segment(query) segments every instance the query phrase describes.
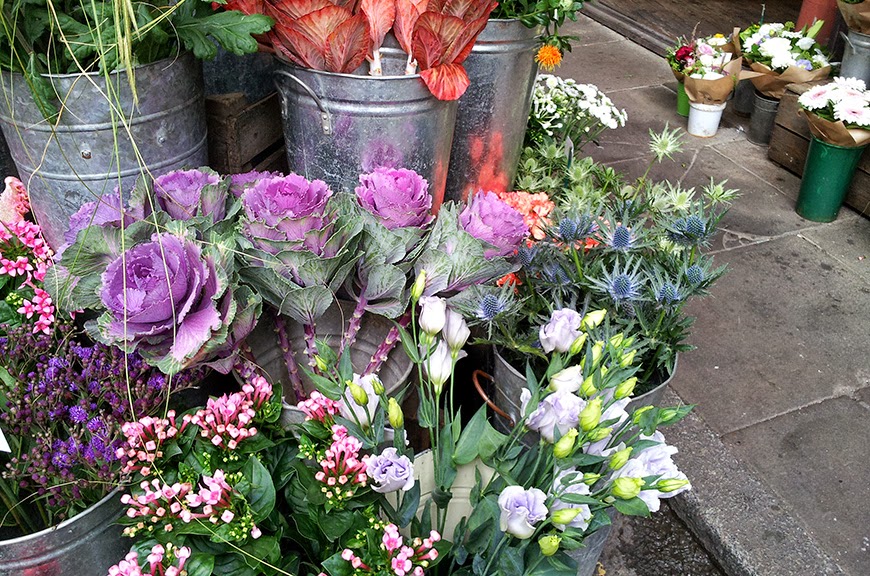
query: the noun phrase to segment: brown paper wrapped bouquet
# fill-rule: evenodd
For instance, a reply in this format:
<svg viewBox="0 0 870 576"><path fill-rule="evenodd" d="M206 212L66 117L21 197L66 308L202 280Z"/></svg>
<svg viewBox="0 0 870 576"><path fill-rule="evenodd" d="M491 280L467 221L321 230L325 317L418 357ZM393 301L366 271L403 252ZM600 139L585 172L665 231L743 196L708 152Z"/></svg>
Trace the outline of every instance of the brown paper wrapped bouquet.
<svg viewBox="0 0 870 576"><path fill-rule="evenodd" d="M800 96L798 102L809 123L811 133L817 138L829 144L845 147L861 147L870 144L870 92L866 88L865 82L859 79L836 77L831 83L814 87Z"/></svg>
<svg viewBox="0 0 870 576"><path fill-rule="evenodd" d="M841 13L848 27L852 30L862 34L870 34L870 1L864 0L838 0L838 5Z"/></svg>

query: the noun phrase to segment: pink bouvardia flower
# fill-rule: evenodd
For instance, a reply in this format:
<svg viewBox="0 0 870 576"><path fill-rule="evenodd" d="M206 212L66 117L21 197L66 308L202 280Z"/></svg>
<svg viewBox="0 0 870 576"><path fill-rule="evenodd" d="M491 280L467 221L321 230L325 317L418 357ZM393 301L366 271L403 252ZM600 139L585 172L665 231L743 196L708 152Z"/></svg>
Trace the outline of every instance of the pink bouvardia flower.
<svg viewBox="0 0 870 576"><path fill-rule="evenodd" d="M23 219L8 223L0 222L0 276L8 276L11 280L6 287L19 295L16 312L33 321L33 332L50 333L55 321L55 307L51 296L41 287L47 270L52 264L53 253L45 241L38 225Z"/></svg>
<svg viewBox="0 0 870 576"><path fill-rule="evenodd" d="M332 416L339 413L340 409L340 403L329 398L316 391L312 391L307 400L301 401L296 406L306 414L306 420L312 420L331 425L333 421Z"/></svg>
<svg viewBox="0 0 870 576"><path fill-rule="evenodd" d="M415 538L406 544L397 527L393 524L389 524L384 527L384 532L379 556L362 558L356 551L349 548L344 549L341 554L341 558L352 565L355 574L371 573L376 574L391 574L397 576L423 576L425 567L438 558L438 553L434 546L441 538L439 533L433 530L427 538Z"/></svg>
<svg viewBox="0 0 870 576"><path fill-rule="evenodd" d="M165 547L157 543L151 549L144 564L140 566L137 551L131 551L121 562L109 568L107 576L180 576L186 573L183 568L191 554L191 549L185 546L177 548L169 544Z"/></svg>
<svg viewBox="0 0 870 576"><path fill-rule="evenodd" d="M315 479L325 485L321 489L327 498L337 504L348 500L355 494L357 487L363 487L367 484L366 465L366 459L359 456L363 445L358 439L350 435L345 427L337 424L332 426L333 436L331 445L325 452L324 457L320 462L321 470L315 474Z"/></svg>
<svg viewBox="0 0 870 576"><path fill-rule="evenodd" d="M194 424L200 428L200 436L209 440L213 445L228 450L234 450L241 441L258 434L253 422L257 412L272 396L272 387L264 377L257 375L250 379L243 387L241 392L225 395L219 398L210 398L207 402L206 407L192 415L184 415L184 422Z"/></svg>
<svg viewBox="0 0 870 576"><path fill-rule="evenodd" d="M480 191L472 197L467 205L459 215L459 221L464 230L479 240L490 245L485 251L485 257L489 259L500 256L509 256L516 252L522 241L528 235L529 230L521 214L502 200L492 192Z"/></svg>
<svg viewBox="0 0 870 576"><path fill-rule="evenodd" d="M372 214L388 229L411 227L423 227L434 219L430 212L432 205L432 197L428 190L428 182L413 170L380 167L368 174L359 175L360 186L355 189L357 199L361 207Z"/></svg>

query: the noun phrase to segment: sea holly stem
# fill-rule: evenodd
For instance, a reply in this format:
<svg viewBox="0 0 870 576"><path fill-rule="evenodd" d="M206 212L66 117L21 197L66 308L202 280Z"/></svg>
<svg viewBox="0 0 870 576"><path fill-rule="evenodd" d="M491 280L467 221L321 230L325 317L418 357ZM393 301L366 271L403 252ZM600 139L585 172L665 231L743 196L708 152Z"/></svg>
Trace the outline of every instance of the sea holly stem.
<svg viewBox="0 0 870 576"><path fill-rule="evenodd" d="M300 402L306 397L299 372L298 365L295 358L288 335L286 324L282 316L278 313L275 317L275 330L278 336L283 357L288 370L289 381L296 397L296 403Z"/></svg>
<svg viewBox="0 0 870 576"><path fill-rule="evenodd" d="M384 340L379 346L372 356L368 365L365 370L363 375L368 375L377 373L381 366L387 359L389 354L397 344L400 338L400 327L403 328L407 327L411 320L411 312L406 312L397 322L397 326L393 326L388 333Z"/></svg>
<svg viewBox="0 0 870 576"><path fill-rule="evenodd" d="M343 337L339 348L338 355L340 357L346 348L350 348L354 343L361 326L361 321L368 303L367 299L361 295L356 305L352 315L349 321L347 329Z"/></svg>

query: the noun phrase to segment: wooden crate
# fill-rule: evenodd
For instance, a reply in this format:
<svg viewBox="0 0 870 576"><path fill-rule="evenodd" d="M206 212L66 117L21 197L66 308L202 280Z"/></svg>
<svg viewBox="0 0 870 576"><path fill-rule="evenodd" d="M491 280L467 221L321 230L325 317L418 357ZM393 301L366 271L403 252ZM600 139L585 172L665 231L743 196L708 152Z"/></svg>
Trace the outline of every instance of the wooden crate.
<svg viewBox="0 0 870 576"><path fill-rule="evenodd" d="M253 170L287 172L279 94L274 93L250 105L243 93L229 93L205 97L208 129L208 146L210 166L221 174L243 173Z"/></svg>
<svg viewBox="0 0 870 576"><path fill-rule="evenodd" d="M769 147L769 158L797 175L802 176L809 144L810 134L807 121L800 111L798 104L798 97L812 86L812 84L794 84L789 86L780 103ZM850 191L845 201L847 205L866 216L870 217L870 153L865 152L853 179Z"/></svg>

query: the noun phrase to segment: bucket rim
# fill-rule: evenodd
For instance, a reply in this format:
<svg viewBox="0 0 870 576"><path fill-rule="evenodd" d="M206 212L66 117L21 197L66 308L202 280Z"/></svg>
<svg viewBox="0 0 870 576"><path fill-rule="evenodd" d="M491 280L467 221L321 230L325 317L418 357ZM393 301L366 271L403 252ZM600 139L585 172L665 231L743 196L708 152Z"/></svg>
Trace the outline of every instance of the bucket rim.
<svg viewBox="0 0 870 576"><path fill-rule="evenodd" d="M694 102L690 101L690 106L698 110L706 112L712 112L724 110L726 108L727 102L724 102L720 104L709 104L698 102Z"/></svg>
<svg viewBox="0 0 870 576"><path fill-rule="evenodd" d="M870 142L864 144L859 146L844 146L831 143L827 142L813 134L811 134L812 140L816 141L830 148L845 150L863 150L869 146L870 146Z"/></svg>
<svg viewBox="0 0 870 576"><path fill-rule="evenodd" d="M59 532L72 524L80 521L89 515L97 513L103 506L119 496L121 492L121 486L116 486L112 491L103 498L76 515L57 524L34 533L8 539L0 539L0 548L12 547L16 547L44 537L52 533Z"/></svg>
<svg viewBox="0 0 870 576"><path fill-rule="evenodd" d="M193 54L189 51L183 50L176 55L165 58L146 64L138 64L132 67L135 70L143 70L155 67L161 67L166 68L176 61L193 58ZM44 78L61 80L66 79L72 79L80 77L93 77L104 78L104 73L96 71L94 72L77 72L58 74L48 73L39 75ZM117 68L108 74L113 77L117 75L127 75L127 69ZM16 76L24 76L19 72L11 72L5 71Z"/></svg>

